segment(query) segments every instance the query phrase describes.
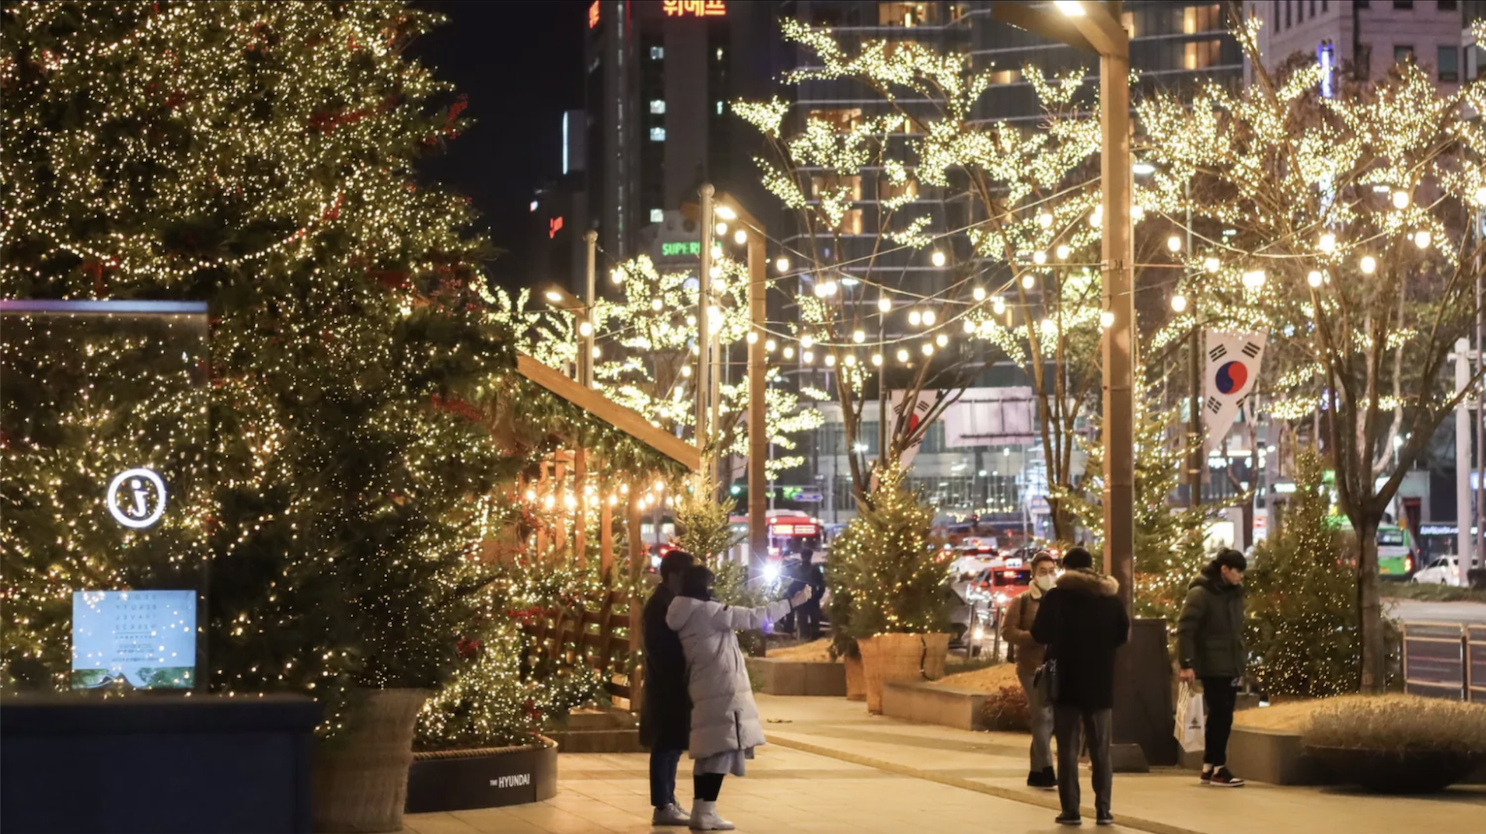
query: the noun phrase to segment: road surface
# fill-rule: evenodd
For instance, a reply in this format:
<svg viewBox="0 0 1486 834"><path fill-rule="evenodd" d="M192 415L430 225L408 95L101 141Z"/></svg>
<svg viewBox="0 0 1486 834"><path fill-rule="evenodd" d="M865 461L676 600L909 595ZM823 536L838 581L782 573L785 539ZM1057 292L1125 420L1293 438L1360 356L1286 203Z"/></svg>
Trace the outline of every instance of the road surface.
<svg viewBox="0 0 1486 834"><path fill-rule="evenodd" d="M1486 604L1471 602L1435 602L1385 598L1385 604L1391 606L1388 610L1392 617L1402 622L1417 623L1461 623L1486 624Z"/></svg>

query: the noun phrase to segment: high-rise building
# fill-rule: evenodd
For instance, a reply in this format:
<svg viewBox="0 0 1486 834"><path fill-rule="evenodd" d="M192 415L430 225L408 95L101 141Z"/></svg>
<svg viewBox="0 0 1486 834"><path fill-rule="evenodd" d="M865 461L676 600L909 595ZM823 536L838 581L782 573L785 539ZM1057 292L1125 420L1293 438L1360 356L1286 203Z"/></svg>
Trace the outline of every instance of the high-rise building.
<svg viewBox="0 0 1486 834"><path fill-rule="evenodd" d="M695 227L676 213L683 203L695 201L698 186L711 181L721 190L743 186L743 180L756 181L748 152L758 141L728 110L732 100L767 95L777 30L770 3L735 0L594 0L588 8L587 79L585 118L587 159L586 212L581 229L595 229L607 262L650 253L664 241L698 237Z"/></svg>
<svg viewBox="0 0 1486 834"><path fill-rule="evenodd" d="M1462 12L1459 0L1245 0L1245 15L1262 20L1258 44L1266 67L1273 68L1298 55L1344 71L1349 68L1359 76L1378 78L1396 62L1409 60L1428 68L1442 86L1453 87L1462 79Z"/></svg>

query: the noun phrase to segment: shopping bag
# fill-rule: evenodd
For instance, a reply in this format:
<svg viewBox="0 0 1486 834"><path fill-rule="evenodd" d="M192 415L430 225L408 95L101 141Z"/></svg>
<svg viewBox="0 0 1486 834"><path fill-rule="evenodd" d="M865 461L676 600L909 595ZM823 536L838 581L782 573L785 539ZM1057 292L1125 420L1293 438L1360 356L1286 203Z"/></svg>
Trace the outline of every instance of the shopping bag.
<svg viewBox="0 0 1486 834"><path fill-rule="evenodd" d="M1205 746L1205 727L1206 719L1202 695L1190 684L1184 681L1180 685L1174 729L1175 736L1183 750L1190 753L1203 750Z"/></svg>

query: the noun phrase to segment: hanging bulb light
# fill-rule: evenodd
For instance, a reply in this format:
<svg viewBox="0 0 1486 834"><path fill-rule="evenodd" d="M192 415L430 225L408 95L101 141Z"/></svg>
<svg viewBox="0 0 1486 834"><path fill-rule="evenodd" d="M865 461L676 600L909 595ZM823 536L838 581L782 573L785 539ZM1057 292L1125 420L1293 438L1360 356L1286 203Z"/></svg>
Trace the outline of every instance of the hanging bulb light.
<svg viewBox="0 0 1486 834"><path fill-rule="evenodd" d="M1257 289L1263 286L1266 280L1266 272L1262 270L1255 270L1247 271L1242 274L1242 281L1245 287L1252 289Z"/></svg>
<svg viewBox="0 0 1486 834"><path fill-rule="evenodd" d="M1334 233L1326 232L1320 236L1318 243L1318 247L1321 252L1326 254L1330 254L1334 252L1336 248L1336 237Z"/></svg>
<svg viewBox="0 0 1486 834"><path fill-rule="evenodd" d="M943 251L935 250L931 255L931 262L936 267L941 267L945 265L946 261L946 257Z"/></svg>
<svg viewBox="0 0 1486 834"><path fill-rule="evenodd" d="M1045 251L1038 251L1033 254L1033 262L1038 265L1042 265L1046 263L1047 257Z"/></svg>
<svg viewBox="0 0 1486 834"><path fill-rule="evenodd" d="M880 296L877 303L879 310L884 313L890 312L893 306L891 298L884 294L885 295Z"/></svg>
<svg viewBox="0 0 1486 834"><path fill-rule="evenodd" d="M1395 208L1400 210L1405 209L1409 206L1411 200L1408 192L1403 190L1398 190L1393 192L1392 197L1392 203Z"/></svg>
<svg viewBox="0 0 1486 834"><path fill-rule="evenodd" d="M737 229L734 235L734 240L736 244L743 245L747 243L748 237L746 230L742 229Z"/></svg>
<svg viewBox="0 0 1486 834"><path fill-rule="evenodd" d="M836 358L834 354L829 353L824 357L824 362L827 367L834 367L836 363Z"/></svg>
<svg viewBox="0 0 1486 834"><path fill-rule="evenodd" d="M1111 310L1103 310L1100 315L1100 324L1101 328L1107 328L1113 325L1115 321L1115 313Z"/></svg>
<svg viewBox="0 0 1486 834"><path fill-rule="evenodd" d="M1376 259L1370 255L1366 255L1361 258L1359 266L1362 272L1369 275L1375 272L1377 265Z"/></svg>
<svg viewBox="0 0 1486 834"><path fill-rule="evenodd" d="M728 228L727 223L719 221L715 225L715 233L720 237L726 235Z"/></svg>
<svg viewBox="0 0 1486 834"><path fill-rule="evenodd" d="M1167 241L1167 247L1169 251L1173 253L1180 252L1182 248L1182 241L1177 235L1171 235Z"/></svg>
<svg viewBox="0 0 1486 834"><path fill-rule="evenodd" d="M871 362L873 366L878 367L882 366L883 362L883 358L881 353L873 353L871 356Z"/></svg>
<svg viewBox="0 0 1486 834"><path fill-rule="evenodd" d="M852 339L854 343L861 344L865 341L866 333L862 330L858 329L853 332Z"/></svg>
<svg viewBox="0 0 1486 834"><path fill-rule="evenodd" d="M967 317L968 318L963 319L963 330L968 334L972 333L976 330L976 325L974 321Z"/></svg>
<svg viewBox="0 0 1486 834"><path fill-rule="evenodd" d="M578 329L581 336L587 337L593 333L593 325L587 320L581 322Z"/></svg>
<svg viewBox="0 0 1486 834"><path fill-rule="evenodd" d="M854 367L857 362L857 358L855 354L847 353L843 360L844 364L849 367Z"/></svg>
<svg viewBox="0 0 1486 834"><path fill-rule="evenodd" d="M1420 249L1425 249L1429 248L1432 242L1432 234L1426 230L1419 230L1413 236L1413 240L1416 246Z"/></svg>
<svg viewBox="0 0 1486 834"><path fill-rule="evenodd" d="M625 278L625 271L620 268L614 268L610 273L611 282L617 285L622 284Z"/></svg>
<svg viewBox="0 0 1486 834"><path fill-rule="evenodd" d="M1480 205L1486 205L1486 186L1481 186L1476 189L1474 193L1474 202Z"/></svg>
<svg viewBox="0 0 1486 834"><path fill-rule="evenodd" d="M1324 278L1323 274L1319 271L1313 270L1307 274L1307 283L1313 288L1318 288L1322 285Z"/></svg>
<svg viewBox="0 0 1486 834"><path fill-rule="evenodd" d="M922 351L925 356L931 356L934 351L934 346L932 342L924 342L921 348Z"/></svg>
<svg viewBox="0 0 1486 834"><path fill-rule="evenodd" d="M915 309L910 311L908 318L909 324L912 326L919 326L922 321L922 315L921 311Z"/></svg>
<svg viewBox="0 0 1486 834"><path fill-rule="evenodd" d="M697 326L698 320L696 316L689 314L686 318L686 322L689 327L693 327Z"/></svg>
<svg viewBox="0 0 1486 834"><path fill-rule="evenodd" d="M777 347L777 342L771 338L766 340L765 345L765 349L767 353L772 353Z"/></svg>
<svg viewBox="0 0 1486 834"><path fill-rule="evenodd" d="M905 363L909 361L910 355L909 351L905 348L899 348L895 356L900 363Z"/></svg>
<svg viewBox="0 0 1486 834"><path fill-rule="evenodd" d="M776 270L781 273L789 272L788 271L790 267L790 260L786 257L782 256L776 259L775 264Z"/></svg>
<svg viewBox="0 0 1486 834"><path fill-rule="evenodd" d="M654 298L651 303L652 310L656 311L658 312L662 310L664 306L662 300L659 298Z"/></svg>
<svg viewBox="0 0 1486 834"><path fill-rule="evenodd" d="M1071 250L1067 244L1060 244L1056 247L1055 254L1058 260L1065 260L1069 257Z"/></svg>
<svg viewBox="0 0 1486 834"><path fill-rule="evenodd" d="M813 347L815 340L813 336L809 334L805 334L800 339L801 347L807 349Z"/></svg>
<svg viewBox="0 0 1486 834"><path fill-rule="evenodd" d="M1221 265L1218 259L1214 257L1209 257L1204 260L1204 268L1209 273L1215 273L1219 270Z"/></svg>
<svg viewBox="0 0 1486 834"><path fill-rule="evenodd" d="M1032 289L1035 284L1035 276L1030 273L1024 273L1021 279L1021 284L1024 289Z"/></svg>
<svg viewBox="0 0 1486 834"><path fill-rule="evenodd" d="M683 366L681 372L683 377L690 378L693 374L692 368L689 364Z"/></svg>
<svg viewBox="0 0 1486 834"><path fill-rule="evenodd" d="M992 309L994 314L1001 315L1005 310L1005 303L1004 298L998 295L992 298Z"/></svg>
<svg viewBox="0 0 1486 834"><path fill-rule="evenodd" d="M805 350L802 354L802 362L805 364L812 364L814 359L813 351L809 350Z"/></svg>
<svg viewBox="0 0 1486 834"><path fill-rule="evenodd" d="M1051 213L1044 212L1039 215L1038 221L1041 228L1046 229L1051 228L1054 219Z"/></svg>
<svg viewBox="0 0 1486 834"><path fill-rule="evenodd" d="M936 313L931 309L926 309L922 315L922 319L924 326L934 326L936 319Z"/></svg>
<svg viewBox="0 0 1486 834"><path fill-rule="evenodd" d="M1088 220L1089 226L1097 228L1101 226L1103 217L1103 211L1102 206L1096 206L1089 216Z"/></svg>
<svg viewBox="0 0 1486 834"><path fill-rule="evenodd" d="M746 339L749 344L757 343L759 336L757 332L749 331L746 336Z"/></svg>
<svg viewBox="0 0 1486 834"><path fill-rule="evenodd" d="M791 346L785 346L782 352L783 358L787 360L795 358L795 349Z"/></svg>
<svg viewBox="0 0 1486 834"><path fill-rule="evenodd" d="M940 348L947 346L949 340L947 334L941 333L935 337L935 342Z"/></svg>
<svg viewBox="0 0 1486 834"><path fill-rule="evenodd" d="M979 286L975 286L972 292L972 296L975 301L979 302L984 300L986 296L986 292L984 288Z"/></svg>
<svg viewBox="0 0 1486 834"><path fill-rule="evenodd" d="M1178 313L1181 313L1185 311L1187 307L1187 300L1185 296L1181 294L1175 294L1171 300L1171 306L1174 311Z"/></svg>
<svg viewBox="0 0 1486 834"><path fill-rule="evenodd" d="M714 280L720 279L723 273L722 268L719 264L714 263L709 269L709 277ZM721 258L720 253L717 257Z"/></svg>
<svg viewBox="0 0 1486 834"><path fill-rule="evenodd" d="M1143 219L1145 214L1145 209L1143 205L1133 205L1131 210L1132 214L1132 219L1136 221Z"/></svg>

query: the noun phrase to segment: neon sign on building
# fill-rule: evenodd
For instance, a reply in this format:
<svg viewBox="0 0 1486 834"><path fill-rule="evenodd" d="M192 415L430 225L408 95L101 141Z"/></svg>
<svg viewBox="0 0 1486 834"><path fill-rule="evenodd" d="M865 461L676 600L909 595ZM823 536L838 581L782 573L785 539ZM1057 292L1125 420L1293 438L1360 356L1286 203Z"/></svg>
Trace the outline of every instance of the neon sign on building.
<svg viewBox="0 0 1486 834"><path fill-rule="evenodd" d="M556 233L563 228L564 222L562 216L558 216L549 219L549 239L555 239Z"/></svg>
<svg viewBox="0 0 1486 834"><path fill-rule="evenodd" d="M588 20L589 29L595 28L598 24L600 19L600 0L594 0L589 9Z"/></svg>
<svg viewBox="0 0 1486 834"><path fill-rule="evenodd" d="M663 0L663 11L666 16L684 17L689 16L701 17L726 16L726 5L725 0Z"/></svg>

